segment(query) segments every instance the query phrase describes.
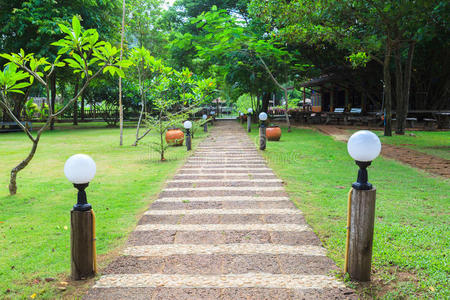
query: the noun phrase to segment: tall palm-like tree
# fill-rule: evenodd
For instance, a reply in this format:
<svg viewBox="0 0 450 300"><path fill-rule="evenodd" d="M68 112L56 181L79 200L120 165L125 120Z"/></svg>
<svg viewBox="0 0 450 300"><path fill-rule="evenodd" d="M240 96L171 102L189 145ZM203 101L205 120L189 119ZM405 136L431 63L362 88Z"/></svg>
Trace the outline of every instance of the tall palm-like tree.
<svg viewBox="0 0 450 300"><path fill-rule="evenodd" d="M124 145L123 144L123 115L122 94L122 79L123 78L119 77L119 109L120 129L120 146ZM122 14L122 18L121 39L120 60L121 61L122 61L123 55L124 33L125 29L125 10L126 12L125 0L123 0Z"/></svg>

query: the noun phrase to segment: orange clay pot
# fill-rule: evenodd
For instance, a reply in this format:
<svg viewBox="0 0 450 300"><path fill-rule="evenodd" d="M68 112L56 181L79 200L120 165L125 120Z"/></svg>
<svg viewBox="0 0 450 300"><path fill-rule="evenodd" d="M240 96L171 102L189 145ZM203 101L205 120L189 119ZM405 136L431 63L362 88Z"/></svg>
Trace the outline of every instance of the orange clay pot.
<svg viewBox="0 0 450 300"><path fill-rule="evenodd" d="M171 129L167 130L165 137L167 144L173 146L182 146L184 141L184 134L180 129L176 128L177 129Z"/></svg>
<svg viewBox="0 0 450 300"><path fill-rule="evenodd" d="M281 137L281 132L282 134L280 127L276 126L270 126L266 128L266 136L269 141L279 141Z"/></svg>

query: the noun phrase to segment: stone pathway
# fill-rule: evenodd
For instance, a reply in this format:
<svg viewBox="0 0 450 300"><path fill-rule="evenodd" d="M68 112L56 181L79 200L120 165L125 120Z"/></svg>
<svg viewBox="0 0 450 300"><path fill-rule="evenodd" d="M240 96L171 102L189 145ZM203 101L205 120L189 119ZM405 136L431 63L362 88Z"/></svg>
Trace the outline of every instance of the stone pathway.
<svg viewBox="0 0 450 300"><path fill-rule="evenodd" d="M130 237L124 253L106 268L100 278L90 290L84 299L289 299L356 299L355 294L336 279L332 272L338 269L331 260L325 256L326 252L321 243L306 223L301 212L290 201L279 180L268 167L245 132L236 122L221 121L213 129L210 137L206 139L173 179L168 182L166 187L142 218Z"/></svg>

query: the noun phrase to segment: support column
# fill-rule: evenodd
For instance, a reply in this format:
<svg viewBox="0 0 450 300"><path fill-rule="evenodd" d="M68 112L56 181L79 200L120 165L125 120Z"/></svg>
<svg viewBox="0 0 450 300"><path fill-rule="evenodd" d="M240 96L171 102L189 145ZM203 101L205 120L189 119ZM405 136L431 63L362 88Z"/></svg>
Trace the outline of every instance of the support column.
<svg viewBox="0 0 450 300"><path fill-rule="evenodd" d="M82 280L95 276L94 254L95 256L94 241L94 223L92 210L84 211L78 211L72 210L71 213L71 276L73 280Z"/></svg>
<svg viewBox="0 0 450 300"><path fill-rule="evenodd" d="M329 111L332 112L334 111L334 88L331 88L330 91L330 107Z"/></svg>
<svg viewBox="0 0 450 300"><path fill-rule="evenodd" d="M264 122L261 122L260 129L260 150L265 150L266 148L266 127Z"/></svg>
<svg viewBox="0 0 450 300"><path fill-rule="evenodd" d="M372 258L373 233L374 229L375 206L376 194L376 189L368 190L359 190L353 189L351 198L350 225L349 242L348 263L347 268L351 279L364 282L365 281L370 281L371 266Z"/></svg>

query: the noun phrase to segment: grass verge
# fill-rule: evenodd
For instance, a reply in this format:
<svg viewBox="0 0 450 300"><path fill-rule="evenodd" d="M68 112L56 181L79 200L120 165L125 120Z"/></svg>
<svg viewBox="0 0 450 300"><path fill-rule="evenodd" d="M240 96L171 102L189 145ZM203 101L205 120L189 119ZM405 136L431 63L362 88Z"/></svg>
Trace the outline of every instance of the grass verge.
<svg viewBox="0 0 450 300"><path fill-rule="evenodd" d="M138 147L129 146L133 143L134 129L124 129L124 146L119 148L119 129L100 129L69 130L66 128L44 133L35 157L28 167L19 173L18 182L18 194L13 197L8 196L9 171L25 157L31 146L23 133L0 134L0 299L55 299L63 297L65 292L79 288L66 283L70 268L70 211L76 200L76 191L64 176L63 167L67 157L77 153L84 153L92 156L97 165L97 175L87 189L88 201L93 206L96 216L97 252L100 256L100 263L105 264L111 251L123 244L128 234L135 226L139 216L157 195L165 181L174 174L177 168L181 166L187 156L186 147L172 147L168 149L166 162L160 163L158 154L149 148L149 143L157 137L149 135ZM205 134L198 132L193 142L194 148Z"/></svg>
<svg viewBox="0 0 450 300"><path fill-rule="evenodd" d="M389 144L397 146L409 148L414 150L446 159L450 161L450 131L408 131L403 135L399 135L393 134L392 138L383 136L383 131L374 131L380 138L383 143Z"/></svg>
<svg viewBox="0 0 450 300"><path fill-rule="evenodd" d="M369 169L369 180L377 189L377 197L373 255L373 280L370 284L359 285L349 282L349 284L357 287L364 297L392 299L407 299L421 298L448 299L450 295L448 278L450 270L448 262L450 253L449 227L450 215L450 181L437 177L433 177L421 171L388 159L379 157ZM346 144L309 129L294 129L289 134L284 127L281 141L268 143L263 155L279 177L283 179L290 196L303 212L308 222L323 242L329 255L343 270L346 232L347 194L352 182L356 181L357 167L347 153ZM250 135L257 144L258 130L255 126Z"/></svg>

